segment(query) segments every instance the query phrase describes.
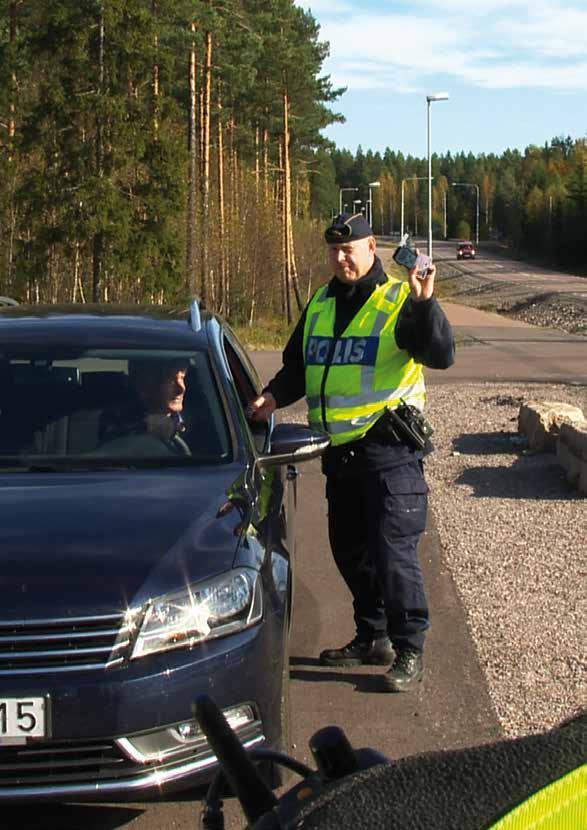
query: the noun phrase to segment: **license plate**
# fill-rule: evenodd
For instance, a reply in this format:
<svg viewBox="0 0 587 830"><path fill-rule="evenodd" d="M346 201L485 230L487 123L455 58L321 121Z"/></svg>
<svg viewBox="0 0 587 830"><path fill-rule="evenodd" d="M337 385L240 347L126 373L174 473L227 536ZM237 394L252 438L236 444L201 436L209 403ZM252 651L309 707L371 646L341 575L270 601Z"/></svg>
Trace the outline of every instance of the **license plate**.
<svg viewBox="0 0 587 830"><path fill-rule="evenodd" d="M47 736L48 716L47 718L48 699L41 697L28 697L23 696L16 698L0 698L0 744L23 743L29 738L41 738Z"/></svg>

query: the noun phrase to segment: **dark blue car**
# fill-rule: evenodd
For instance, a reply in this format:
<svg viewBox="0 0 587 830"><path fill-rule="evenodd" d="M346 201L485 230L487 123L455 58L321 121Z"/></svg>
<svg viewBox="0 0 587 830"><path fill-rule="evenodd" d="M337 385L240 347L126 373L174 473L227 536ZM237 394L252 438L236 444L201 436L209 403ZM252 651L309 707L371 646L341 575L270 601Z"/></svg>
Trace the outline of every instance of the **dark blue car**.
<svg viewBox="0 0 587 830"><path fill-rule="evenodd" d="M193 717L192 703L203 692L215 699L245 745L287 746L288 635L292 601L296 462L317 457L328 441L302 425L250 425L245 407L262 389L257 374L227 323L200 310L195 301L189 309L102 306L38 307L17 306L0 308L0 801L136 799L208 780L216 761Z"/></svg>

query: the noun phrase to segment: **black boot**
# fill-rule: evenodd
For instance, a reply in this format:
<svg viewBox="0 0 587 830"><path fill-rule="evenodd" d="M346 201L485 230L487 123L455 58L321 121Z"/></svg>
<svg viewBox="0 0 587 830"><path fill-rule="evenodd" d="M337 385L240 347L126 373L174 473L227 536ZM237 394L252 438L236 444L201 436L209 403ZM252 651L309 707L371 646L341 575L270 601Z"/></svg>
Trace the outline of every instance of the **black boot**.
<svg viewBox="0 0 587 830"><path fill-rule="evenodd" d="M389 671L382 677L384 689L390 692L406 692L413 691L421 681L423 676L423 654L419 651L409 647L396 650L396 657Z"/></svg>
<svg viewBox="0 0 587 830"><path fill-rule="evenodd" d="M321 664L331 666L354 666L366 664L373 665L388 665L392 662L394 653L389 639L387 636L373 640L364 641L356 637L346 645L337 649L328 649L321 652L319 659Z"/></svg>

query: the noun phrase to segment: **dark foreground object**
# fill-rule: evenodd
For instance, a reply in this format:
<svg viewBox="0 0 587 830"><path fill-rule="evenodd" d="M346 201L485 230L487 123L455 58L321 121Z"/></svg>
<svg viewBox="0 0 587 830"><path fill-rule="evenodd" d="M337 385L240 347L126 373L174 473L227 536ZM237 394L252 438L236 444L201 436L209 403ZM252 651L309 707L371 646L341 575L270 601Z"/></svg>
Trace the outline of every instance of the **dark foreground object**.
<svg viewBox="0 0 587 830"><path fill-rule="evenodd" d="M544 734L457 751L431 753L402 760L391 766L379 765L344 780L302 810L300 826L307 830L367 830L423 828L433 827L437 830L485 830L541 789L584 764L587 749L586 732L587 717L583 716L563 726ZM578 830L585 827L585 789L577 800L575 815L566 826Z"/></svg>
<svg viewBox="0 0 587 830"><path fill-rule="evenodd" d="M253 830L276 830L295 827L316 830L378 830L385 828L404 830L433 827L437 830L487 830L524 803L524 822L513 821L512 827L528 827L540 824L568 828L584 828L587 815L587 792L585 768L587 716L583 715L547 733L455 751L430 753L391 763L372 749L354 749L339 728L327 727L316 733L309 742L317 769L277 801L256 779L251 761L237 744L238 740L222 717L208 717L196 714L203 730L222 761L224 774L231 783ZM207 799L207 815L213 822L206 827L223 828L221 803L217 799L218 789L213 785ZM538 815L533 813L536 802L528 804L528 800L548 786L548 791L540 793ZM204 709L214 706L209 699L199 705ZM250 756L255 757L264 750L253 750ZM245 782L245 797L240 797Z"/></svg>

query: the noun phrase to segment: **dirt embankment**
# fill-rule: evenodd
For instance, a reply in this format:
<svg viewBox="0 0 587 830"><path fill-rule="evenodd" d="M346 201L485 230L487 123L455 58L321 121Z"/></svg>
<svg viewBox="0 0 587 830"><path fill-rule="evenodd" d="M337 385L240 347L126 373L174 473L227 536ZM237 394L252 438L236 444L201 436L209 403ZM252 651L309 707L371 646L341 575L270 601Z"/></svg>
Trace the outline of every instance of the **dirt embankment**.
<svg viewBox="0 0 587 830"><path fill-rule="evenodd" d="M535 325L559 330L576 335L587 335L587 298L582 298L572 294L548 292L537 292L535 287L499 281L489 281L476 276L468 270L466 264L455 264L440 260L437 264L439 273L437 278L438 292L440 296L464 305L469 305L483 310L495 312Z"/></svg>

